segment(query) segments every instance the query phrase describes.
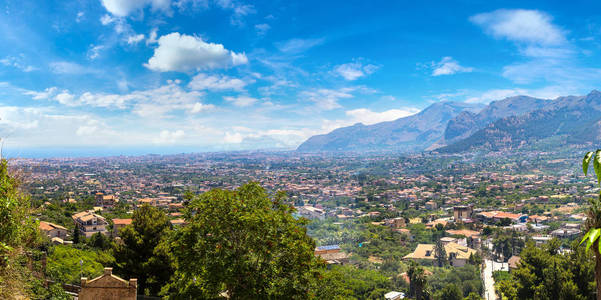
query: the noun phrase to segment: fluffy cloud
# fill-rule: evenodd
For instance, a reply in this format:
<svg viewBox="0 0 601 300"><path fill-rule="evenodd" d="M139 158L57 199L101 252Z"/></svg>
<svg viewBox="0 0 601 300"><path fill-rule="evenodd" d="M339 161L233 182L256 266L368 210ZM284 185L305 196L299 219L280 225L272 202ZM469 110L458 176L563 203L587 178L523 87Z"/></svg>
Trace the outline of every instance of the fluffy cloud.
<svg viewBox="0 0 601 300"><path fill-rule="evenodd" d="M259 100L257 99L252 97L246 96L238 96L234 97L230 96L223 97L226 101L230 102L234 105L240 107L246 107L250 106L254 104Z"/></svg>
<svg viewBox="0 0 601 300"><path fill-rule="evenodd" d="M233 133L229 132L226 132L224 137L223 140L226 143L238 144L242 142L244 138L244 137L241 133L237 132Z"/></svg>
<svg viewBox="0 0 601 300"><path fill-rule="evenodd" d="M136 11L140 10L146 7L146 6L150 6L154 11L159 11L170 12L171 0L101 0L102 4L108 12L109 12L113 15L120 17L125 17Z"/></svg>
<svg viewBox="0 0 601 300"><path fill-rule="evenodd" d="M319 89L312 91L306 91L301 94L310 101L315 102L317 107L324 110L330 110L342 107L338 102L340 98L341 99L351 98L354 96L350 93L356 90L353 88L342 88L337 90L329 89Z"/></svg>
<svg viewBox="0 0 601 300"><path fill-rule="evenodd" d="M124 109L131 108L133 113L142 116L147 117L151 116L160 117L172 111L177 110L186 111L190 113L198 113L212 109L215 106L208 104L203 104L199 101L205 94L200 91L189 91L182 88L179 81L168 81L168 84L152 89L134 91L130 93L122 94L99 93L85 92L77 96L66 90L59 92L56 87L48 88L41 92L29 91L22 92L36 100L48 99L53 100L63 105L72 107L81 106L85 106L100 107L114 109Z"/></svg>
<svg viewBox="0 0 601 300"><path fill-rule="evenodd" d="M127 43L130 45L134 45L144 40L145 36L144 34L135 34L137 35L132 35L127 38Z"/></svg>
<svg viewBox="0 0 601 300"><path fill-rule="evenodd" d="M337 74L348 80L352 81L370 74L376 71L378 67L374 65L369 64L364 66L358 62L350 63L335 66L334 70Z"/></svg>
<svg viewBox="0 0 601 300"><path fill-rule="evenodd" d="M48 99L54 96L58 90L56 87L49 87L51 88L46 88L45 90L40 92L34 91L24 91L24 94L27 95L31 96L34 100L43 100Z"/></svg>
<svg viewBox="0 0 601 300"><path fill-rule="evenodd" d="M468 67L463 67L456 61L451 57L444 57L440 62L432 64L433 69L432 76L449 75L466 72L472 72L474 68Z"/></svg>
<svg viewBox="0 0 601 300"><path fill-rule="evenodd" d="M151 70L163 72L172 71L177 71L184 72L194 70L201 70L221 68L225 68L248 63L248 59L244 53L238 53L225 49L223 45L219 44L205 42L199 37L182 34L176 32L162 36L158 40L158 46L155 50L153 55L145 66Z"/></svg>
<svg viewBox="0 0 601 300"><path fill-rule="evenodd" d="M243 90L247 83L240 79L228 77L229 76L210 75L199 73L189 82L188 87L195 90L210 90L214 91L225 90Z"/></svg>
<svg viewBox="0 0 601 300"><path fill-rule="evenodd" d="M214 105L210 104L205 104L198 102L197 102L193 104L191 109L190 110L191 113L197 113L214 109L215 107Z"/></svg>
<svg viewBox="0 0 601 300"><path fill-rule="evenodd" d="M369 125L381 122L396 120L396 119L412 115L419 112L420 110L416 108L392 109L381 112L375 112L365 108L357 109L346 111L346 115L352 118L351 123L362 123L366 125Z"/></svg>
<svg viewBox="0 0 601 300"><path fill-rule="evenodd" d="M170 130L162 130L159 135L159 136L154 139L155 144L172 144L183 138L185 136L185 132L182 130L168 131Z"/></svg>
<svg viewBox="0 0 601 300"><path fill-rule="evenodd" d="M512 41L519 42L532 43L544 45L557 45L565 42L564 32L560 29L551 23L552 19L548 14L535 10L525 10L521 9L511 10L502 9L491 12L478 14L471 17L470 21L484 28L486 32L497 38L505 38Z"/></svg>

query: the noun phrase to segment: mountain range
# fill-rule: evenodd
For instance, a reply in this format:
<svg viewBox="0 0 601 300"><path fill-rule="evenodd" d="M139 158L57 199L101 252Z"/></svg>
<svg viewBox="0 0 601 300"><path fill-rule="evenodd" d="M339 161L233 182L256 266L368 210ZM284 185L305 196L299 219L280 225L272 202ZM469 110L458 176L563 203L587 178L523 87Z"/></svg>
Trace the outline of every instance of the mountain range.
<svg viewBox="0 0 601 300"><path fill-rule="evenodd" d="M392 121L369 125L357 124L347 127L339 128L327 134L313 136L299 146L297 150L304 152L339 151L397 151L401 152L432 151L451 153L462 152L476 149L499 150L514 149L536 144L552 137L560 144L581 144L601 140L601 92L594 90L587 95L560 97L554 100L539 99L527 96L518 96L492 102L485 106L456 102L440 102L431 105L417 114Z"/></svg>

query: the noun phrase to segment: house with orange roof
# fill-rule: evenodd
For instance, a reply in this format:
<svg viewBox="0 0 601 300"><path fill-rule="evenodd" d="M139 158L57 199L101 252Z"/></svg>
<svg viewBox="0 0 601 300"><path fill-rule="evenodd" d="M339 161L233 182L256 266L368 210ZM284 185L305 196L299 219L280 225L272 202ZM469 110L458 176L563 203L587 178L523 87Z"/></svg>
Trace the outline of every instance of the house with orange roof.
<svg viewBox="0 0 601 300"><path fill-rule="evenodd" d="M67 235L68 230L64 227L59 225L48 222L42 221L40 221L39 225L39 229L50 238L53 238L57 237L61 239L65 239Z"/></svg>
<svg viewBox="0 0 601 300"><path fill-rule="evenodd" d="M132 223L132 219L112 219L113 225L113 236L118 238L120 229L121 229Z"/></svg>
<svg viewBox="0 0 601 300"><path fill-rule="evenodd" d="M78 228L81 234L88 238L97 233L108 234L106 227L108 224L105 218L101 216L90 210L91 211L85 211L72 215L72 218L76 227Z"/></svg>

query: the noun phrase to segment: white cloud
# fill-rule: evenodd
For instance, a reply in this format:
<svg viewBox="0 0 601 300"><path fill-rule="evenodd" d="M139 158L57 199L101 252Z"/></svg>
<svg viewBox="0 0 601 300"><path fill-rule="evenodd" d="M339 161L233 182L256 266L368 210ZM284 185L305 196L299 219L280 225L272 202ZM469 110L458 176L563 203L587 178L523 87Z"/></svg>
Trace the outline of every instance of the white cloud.
<svg viewBox="0 0 601 300"><path fill-rule="evenodd" d="M132 13L143 9L144 7L149 6L151 7L153 11L162 11L168 13L170 12L171 0L101 0L102 4L108 12L116 16L121 17L126 17Z"/></svg>
<svg viewBox="0 0 601 300"><path fill-rule="evenodd" d="M79 23L83 20L84 14L84 12L81 12L81 11L77 13L75 21L78 23Z"/></svg>
<svg viewBox="0 0 601 300"><path fill-rule="evenodd" d="M215 107L214 105L210 104L205 104L198 102L197 102L193 104L191 109L190 110L191 113L197 113L214 109Z"/></svg>
<svg viewBox="0 0 601 300"><path fill-rule="evenodd" d="M256 31L257 31L257 34L262 36L263 34L264 36L271 27L269 24L264 23L262 24L257 24L254 26Z"/></svg>
<svg viewBox="0 0 601 300"><path fill-rule="evenodd" d="M100 19L102 25L106 26L114 22L115 22L116 19L113 17L107 14L104 14Z"/></svg>
<svg viewBox="0 0 601 300"><path fill-rule="evenodd" d="M189 82L188 87L195 90L210 90L214 91L225 90L235 90L239 91L243 90L247 83L241 79L233 78L227 76L213 75L208 75L203 73L199 73Z"/></svg>
<svg viewBox="0 0 601 300"><path fill-rule="evenodd" d="M241 133L237 132L234 133L226 132L224 137L223 140L225 143L238 144L242 142L244 138L244 137Z"/></svg>
<svg viewBox="0 0 601 300"><path fill-rule="evenodd" d="M73 106L77 105L76 101L75 100L75 96L72 94L65 90L54 96L54 100L55 100L61 104L68 106Z"/></svg>
<svg viewBox="0 0 601 300"><path fill-rule="evenodd" d="M325 41L321 38L317 39L302 39L294 38L296 39L291 39L287 41L278 43L276 45L280 51L286 53L295 54L303 52L311 48L321 44Z"/></svg>
<svg viewBox="0 0 601 300"><path fill-rule="evenodd" d="M234 97L230 96L225 96L224 99L225 100L232 103L234 105L240 107L246 107L250 106L254 104L259 100L257 99L252 97L246 96L238 96Z"/></svg>
<svg viewBox="0 0 601 300"><path fill-rule="evenodd" d="M123 94L115 94L84 92L79 97L66 90L57 93L57 88L53 87L40 92L30 91L24 91L24 94L28 95L37 100L46 99L54 100L61 104L72 107L79 106L85 106L100 107L114 109L124 109L131 108L133 113L141 116L150 117L148 116L160 117L172 111L179 110L191 113L198 113L212 109L214 106L209 104L205 105L199 101L205 94L199 91L187 91L182 88L179 81L168 81L168 84L153 89L133 91L134 92Z"/></svg>
<svg viewBox="0 0 601 300"><path fill-rule="evenodd" d="M420 110L416 108L410 108L398 109L392 109L381 112L375 112L365 108L362 108L346 111L346 115L352 118L352 123L362 123L366 125L369 125L382 122L396 120L396 119L409 116L419 112Z"/></svg>
<svg viewBox="0 0 601 300"><path fill-rule="evenodd" d="M98 127L97 126L89 125L85 125L78 127L78 129L76 131L76 135L81 136L91 136L97 132L98 131Z"/></svg>
<svg viewBox="0 0 601 300"><path fill-rule="evenodd" d="M127 38L127 43L130 45L134 45L144 40L145 36L144 34L135 34L137 35L132 35Z"/></svg>
<svg viewBox="0 0 601 300"><path fill-rule="evenodd" d="M348 80L352 81L370 74L376 71L378 67L374 65L370 64L364 66L358 62L352 62L354 63L349 63L336 66L334 70L337 74Z"/></svg>
<svg viewBox="0 0 601 300"><path fill-rule="evenodd" d="M300 94L310 101L315 102L317 107L324 110L330 110L342 107L338 102L339 98L340 99L352 98L354 96L350 93L356 89L354 88L342 88L337 90L329 89L319 89L311 91L305 91Z"/></svg>
<svg viewBox="0 0 601 300"><path fill-rule="evenodd" d="M157 34L158 28L154 28L150 31L148 39L146 40L146 44L149 45L158 43L157 36Z"/></svg>
<svg viewBox="0 0 601 300"><path fill-rule="evenodd" d="M469 18L472 22L480 26L488 33L497 38L503 38L515 42L519 54L527 59L516 62L504 67L501 75L517 84L550 83L554 85L575 86L595 86L601 77L601 69L586 67L578 60L578 54L583 53L576 46L570 43L566 37L566 32L552 23L552 17L546 13L535 10L498 10L488 13L479 14Z"/></svg>
<svg viewBox="0 0 601 300"><path fill-rule="evenodd" d="M488 103L492 101L504 99L510 97L521 95L525 95L529 92L524 89L492 89L494 90L489 90L475 96L470 97L464 102L471 103Z"/></svg>
<svg viewBox="0 0 601 300"><path fill-rule="evenodd" d="M88 59L93 60L99 57L100 53L100 51L104 49L106 47L102 45L90 45L90 49L88 51L87 55Z"/></svg>
<svg viewBox="0 0 601 300"><path fill-rule="evenodd" d="M225 49L223 45L205 42L199 37L182 34L175 32L160 37L158 41L158 46L155 50L153 55L145 66L151 70L163 72L172 71L177 71L184 72L194 70L202 70L220 68L224 68L248 63L248 59L244 53L238 53Z"/></svg>
<svg viewBox="0 0 601 300"><path fill-rule="evenodd" d="M58 89L55 87L49 87L51 88L46 88L45 90L40 92L34 91L25 91L24 94L27 95L31 96L35 100L43 100L48 99L54 96L56 93Z"/></svg>
<svg viewBox="0 0 601 300"><path fill-rule="evenodd" d="M444 57L440 62L432 64L433 69L432 76L449 75L466 72L472 72L474 68L468 67L463 67L456 61L451 57Z"/></svg>
<svg viewBox="0 0 601 300"><path fill-rule="evenodd" d="M2 59L0 59L0 64L4 65L5 66L13 67L19 69L24 72L29 72L37 70L37 68L27 64L23 62L24 58L24 56L22 55L17 57L11 56L6 57Z"/></svg>
<svg viewBox="0 0 601 300"><path fill-rule="evenodd" d="M219 7L223 9L229 10L233 13L230 18L230 23L233 25L241 26L245 24L242 20L243 17L255 13L256 11L252 5L246 4L233 0L215 0L215 4Z"/></svg>
<svg viewBox="0 0 601 300"><path fill-rule="evenodd" d="M185 132L184 131L180 129L180 130L171 131L167 130L162 130L159 135L159 136L154 139L155 144L172 144L183 138L185 136Z"/></svg>
<svg viewBox="0 0 601 300"><path fill-rule="evenodd" d="M545 13L535 10L530 10L518 9L512 10L502 9L491 12L478 14L471 17L470 20L474 23L484 28L486 32L497 38L505 38L512 41L545 45L557 45L565 42L565 37L563 31L559 28L551 23L552 18Z"/></svg>

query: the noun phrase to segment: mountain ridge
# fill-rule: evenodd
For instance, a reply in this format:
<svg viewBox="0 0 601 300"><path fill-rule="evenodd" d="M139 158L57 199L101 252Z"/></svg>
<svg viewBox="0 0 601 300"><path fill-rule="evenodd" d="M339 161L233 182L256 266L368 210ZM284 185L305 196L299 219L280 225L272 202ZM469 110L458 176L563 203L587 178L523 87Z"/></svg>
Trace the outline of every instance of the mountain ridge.
<svg viewBox="0 0 601 300"><path fill-rule="evenodd" d="M573 133L595 139L584 127L601 128L601 92L594 90L583 96L563 96L553 100L522 96L516 96L494 101L483 107L461 102L440 102L433 104L416 114L395 120L368 125L358 123L351 126L338 128L326 134L312 136L298 147L296 151L305 152L352 151L425 151L458 152L480 147L489 149L514 148L556 135L564 135L566 143L582 142L582 139L570 137Z"/></svg>

